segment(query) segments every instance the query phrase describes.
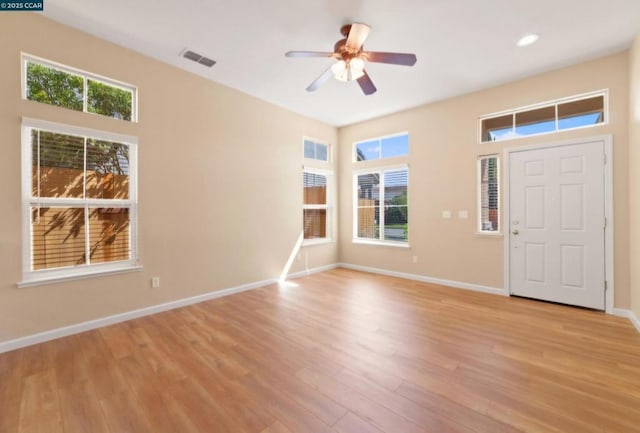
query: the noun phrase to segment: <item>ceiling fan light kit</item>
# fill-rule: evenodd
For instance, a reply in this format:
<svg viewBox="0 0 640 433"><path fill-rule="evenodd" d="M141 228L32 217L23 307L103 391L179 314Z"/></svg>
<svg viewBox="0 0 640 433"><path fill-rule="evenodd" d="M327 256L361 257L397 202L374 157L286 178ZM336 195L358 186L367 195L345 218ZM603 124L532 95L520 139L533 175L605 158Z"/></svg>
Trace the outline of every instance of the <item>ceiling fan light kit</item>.
<svg viewBox="0 0 640 433"><path fill-rule="evenodd" d="M364 94L369 95L375 93L377 89L365 69L365 61L398 65L413 66L417 60L415 54L409 53L375 52L364 52L363 45L371 29L368 25L361 23L345 24L340 30L344 38L335 43L333 52L299 51L290 51L284 54L288 57L332 57L338 61L332 65L321 75L307 87L306 91L315 91L332 76L336 79L344 82L357 81Z"/></svg>
<svg viewBox="0 0 640 433"><path fill-rule="evenodd" d="M333 65L332 65L331 69L334 76L337 80L345 82L356 80L364 75L364 61L359 58L354 58L348 61L340 60Z"/></svg>

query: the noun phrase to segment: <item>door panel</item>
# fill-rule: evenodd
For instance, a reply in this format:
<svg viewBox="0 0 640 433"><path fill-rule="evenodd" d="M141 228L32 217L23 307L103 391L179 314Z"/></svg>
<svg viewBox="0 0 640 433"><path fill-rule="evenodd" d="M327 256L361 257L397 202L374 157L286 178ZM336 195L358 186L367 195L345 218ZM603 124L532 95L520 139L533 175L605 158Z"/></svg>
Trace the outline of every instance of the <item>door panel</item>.
<svg viewBox="0 0 640 433"><path fill-rule="evenodd" d="M545 229L546 204L545 201L545 189L544 185L525 186L526 204L525 202L526 222L526 228L531 229Z"/></svg>
<svg viewBox="0 0 640 433"><path fill-rule="evenodd" d="M584 216L585 212L584 205L584 184L566 184L564 185L560 185L560 201L561 223L561 230L575 230L582 231L585 229L584 224Z"/></svg>
<svg viewBox="0 0 640 433"><path fill-rule="evenodd" d="M576 288L580 288L584 289L584 268L585 262L584 251L584 247L579 245L561 245L561 282L562 286L566 286Z"/></svg>
<svg viewBox="0 0 640 433"><path fill-rule="evenodd" d="M546 273L545 265L546 251L545 253L546 245L541 243L526 243L525 247L526 259L525 257L526 277L526 281L537 283L544 283Z"/></svg>
<svg viewBox="0 0 640 433"><path fill-rule="evenodd" d="M510 287L512 294L604 310L605 253L604 244L604 141L596 140L572 145L511 152L509 156L510 172L509 189L510 198L509 244Z"/></svg>

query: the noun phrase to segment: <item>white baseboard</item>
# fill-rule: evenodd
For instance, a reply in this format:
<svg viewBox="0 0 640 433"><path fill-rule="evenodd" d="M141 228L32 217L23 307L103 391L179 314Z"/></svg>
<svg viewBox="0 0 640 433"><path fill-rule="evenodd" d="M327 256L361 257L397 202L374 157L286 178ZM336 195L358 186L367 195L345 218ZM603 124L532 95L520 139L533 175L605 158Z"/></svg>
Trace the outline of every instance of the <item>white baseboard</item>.
<svg viewBox="0 0 640 433"><path fill-rule="evenodd" d="M327 265L301 271L293 273L288 274L287 280L299 278L317 273L326 271L334 269L338 267L338 264L333 264Z"/></svg>
<svg viewBox="0 0 640 433"><path fill-rule="evenodd" d="M6 352L71 335L129 320L189 305L246 291L272 284L277 282L277 279L269 279L204 294L156 305L151 306L72 325L59 328L3 342L0 342L0 353Z"/></svg>
<svg viewBox="0 0 640 433"><path fill-rule="evenodd" d="M633 311L624 309L615 308L612 310L612 314L616 316L623 317L629 319L639 333L640 331L640 321Z"/></svg>
<svg viewBox="0 0 640 433"><path fill-rule="evenodd" d="M399 272L383 269L343 263L338 263L339 267L390 276L412 280L457 288L504 296L508 296L508 292L503 289L475 284L437 278L420 275Z"/></svg>
<svg viewBox="0 0 640 433"><path fill-rule="evenodd" d="M278 279L269 279L208 293L126 312L55 329L11 340L0 342L0 353L6 352L28 346L95 329L117 323L153 314L234 294L258 288L277 283ZM288 279L293 279L337 268L336 263L306 270L288 275Z"/></svg>

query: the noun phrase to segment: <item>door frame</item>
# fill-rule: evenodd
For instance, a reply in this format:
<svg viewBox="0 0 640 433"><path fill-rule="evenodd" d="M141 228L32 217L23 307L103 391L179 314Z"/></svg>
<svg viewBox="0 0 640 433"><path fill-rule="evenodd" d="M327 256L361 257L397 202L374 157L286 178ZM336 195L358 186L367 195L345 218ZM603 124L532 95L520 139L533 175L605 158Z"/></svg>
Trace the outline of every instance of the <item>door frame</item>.
<svg viewBox="0 0 640 433"><path fill-rule="evenodd" d="M509 147L503 150L503 171L504 175L502 224L504 236L503 265L503 285L506 292L511 296L510 277L510 253L511 249L510 242L510 203L510 157L512 153L575 145L596 141L602 141L604 145L605 162L604 167L604 192L606 225L605 230L605 281L606 285L605 296L605 311L608 315L613 313L614 305L614 239L613 170L613 136L609 134L530 145Z"/></svg>

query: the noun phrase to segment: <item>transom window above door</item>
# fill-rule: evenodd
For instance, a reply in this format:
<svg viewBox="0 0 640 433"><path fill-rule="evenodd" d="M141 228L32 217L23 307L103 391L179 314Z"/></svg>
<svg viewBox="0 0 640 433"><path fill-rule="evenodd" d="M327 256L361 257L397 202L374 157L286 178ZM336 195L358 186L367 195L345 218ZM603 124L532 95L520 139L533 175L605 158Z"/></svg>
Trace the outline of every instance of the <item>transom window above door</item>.
<svg viewBox="0 0 640 433"><path fill-rule="evenodd" d="M487 142L508 140L528 136L537 135L572 129L589 127L607 123L608 92L604 90L595 92L569 97L481 117L479 121L480 142Z"/></svg>

